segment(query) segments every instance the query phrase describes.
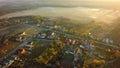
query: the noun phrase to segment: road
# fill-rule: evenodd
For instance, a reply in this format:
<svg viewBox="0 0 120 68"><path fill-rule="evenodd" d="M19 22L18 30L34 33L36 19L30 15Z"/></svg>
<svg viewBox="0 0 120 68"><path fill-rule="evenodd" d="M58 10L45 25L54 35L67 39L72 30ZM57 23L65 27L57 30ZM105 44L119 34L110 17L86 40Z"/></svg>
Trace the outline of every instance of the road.
<svg viewBox="0 0 120 68"><path fill-rule="evenodd" d="M44 30L48 30L56 32L60 34L64 34L65 36L70 37L81 39L87 39L79 36L78 36L66 33L62 31L53 30L45 28L38 27L34 25L28 25L30 26L37 29L39 31ZM108 46L115 48L116 48L120 49L120 47L117 46L113 44L107 44L93 39L88 39L94 41L103 45Z"/></svg>
<svg viewBox="0 0 120 68"><path fill-rule="evenodd" d="M68 36L68 37L74 37L74 38L83 39L83 38L81 38L80 36L73 35L66 33L62 31L52 30L51 29L47 29L47 28L41 28L41 27L38 27L34 25L29 25L29 24L18 24L10 27L5 30L12 28L14 29L16 27L20 26L20 25L22 25L37 29L37 31L39 31L40 32L41 30L50 30L50 31L54 31L61 34L64 34L65 36ZM106 44L98 41L96 40L90 39L90 40L96 41L97 43L100 43L107 46L109 46L114 48L119 48L120 49L120 47L117 46L113 44ZM8 33L8 31L5 32ZM84 38L85 39L85 38Z"/></svg>
<svg viewBox="0 0 120 68"><path fill-rule="evenodd" d="M82 38L75 35L70 35L72 34L65 33L61 31L52 30L48 29L35 26L35 25L24 24L22 25L28 26L32 28L38 29L36 30L39 32L42 30L48 30L53 31L58 33L63 34L66 36L71 37L82 39ZM25 45L28 44L26 43L32 40L32 37L31 37L25 41L16 48L10 52L5 56L2 58L0 58L1 61L4 57L7 57L14 53L15 51L21 48ZM111 45L103 43L96 41L97 42L107 46L109 46L118 48L120 48L114 45ZM16 25L8 28L14 28L23 24L18 24Z"/></svg>
<svg viewBox="0 0 120 68"><path fill-rule="evenodd" d="M26 40L21 44L10 52L5 56L1 58L0 59L1 62L4 58L9 56L15 52L17 52L15 51L21 48L25 45L26 45L28 41L29 43L32 39L32 37L31 37ZM43 28L38 28L35 26L30 25L26 24L23 24L24 25L37 29L38 33L39 32L42 30L46 30ZM9 26L10 29L14 29L14 28L19 26L22 25L22 24L18 24L10 27ZM3 29L3 31L6 31L8 28L6 30Z"/></svg>
<svg viewBox="0 0 120 68"><path fill-rule="evenodd" d="M26 40L21 44L10 52L5 56L1 58L0 57L0 61L4 59L4 58L9 56L14 53L19 49L23 47L23 46L27 44L28 41L29 43L32 39L31 36L30 38Z"/></svg>

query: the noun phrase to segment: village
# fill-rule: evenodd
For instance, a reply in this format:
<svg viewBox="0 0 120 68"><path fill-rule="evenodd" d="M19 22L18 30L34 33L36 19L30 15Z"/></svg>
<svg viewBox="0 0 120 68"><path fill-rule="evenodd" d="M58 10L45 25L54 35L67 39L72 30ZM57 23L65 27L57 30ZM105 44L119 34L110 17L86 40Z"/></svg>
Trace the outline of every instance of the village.
<svg viewBox="0 0 120 68"><path fill-rule="evenodd" d="M98 38L94 36L91 32L88 32L84 35L79 35L79 32L76 30L74 30L78 27L76 25L76 28L72 28L73 30L69 31L69 29L73 26L71 26L64 24L60 23L63 21L54 21L54 19L50 19L43 17L42 18L38 16L27 16L29 17L24 17L9 19L5 19L9 22L17 22L13 24L15 25L13 26L6 25L10 27L1 30L0 35L0 68L28 68L26 67L33 68L78 68L94 68L98 67L105 68L110 68L110 65L113 66L112 63L120 59L120 46L118 45L114 45L114 41L112 39L106 38Z"/></svg>

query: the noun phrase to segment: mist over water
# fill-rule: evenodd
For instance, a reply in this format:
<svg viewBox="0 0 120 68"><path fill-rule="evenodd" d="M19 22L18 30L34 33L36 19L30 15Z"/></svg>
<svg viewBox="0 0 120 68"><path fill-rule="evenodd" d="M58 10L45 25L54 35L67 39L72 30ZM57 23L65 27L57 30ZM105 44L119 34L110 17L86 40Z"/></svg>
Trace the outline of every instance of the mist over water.
<svg viewBox="0 0 120 68"><path fill-rule="evenodd" d="M80 7L40 7L36 9L26 10L22 11L8 14L1 16L0 18L9 17L25 16L32 15L48 16L51 17L62 17L69 18L73 20L77 20L86 22L89 21L94 20L100 22L112 23L113 21L119 17L120 17L120 13L119 10L104 9L100 8L94 8Z"/></svg>
<svg viewBox="0 0 120 68"><path fill-rule="evenodd" d="M21 11L18 10L18 12L11 13L1 16L0 18L8 17L12 17L33 15L47 16L54 17L62 17L69 18L73 20L76 20L85 22L92 21L92 20L100 22L111 23L119 17L120 17L119 6L120 8L120 1L116 0L93 0L95 1L91 0L0 0L0 7L2 7L1 9L4 9L4 7L1 6L8 6L8 7L5 7L8 8L9 8L9 6L13 9L9 9L11 10L18 7L18 8L22 6L23 9L25 5L25 7L28 6L32 9L31 10L27 10ZM33 9L32 7L38 5L37 7L38 7L37 9Z"/></svg>

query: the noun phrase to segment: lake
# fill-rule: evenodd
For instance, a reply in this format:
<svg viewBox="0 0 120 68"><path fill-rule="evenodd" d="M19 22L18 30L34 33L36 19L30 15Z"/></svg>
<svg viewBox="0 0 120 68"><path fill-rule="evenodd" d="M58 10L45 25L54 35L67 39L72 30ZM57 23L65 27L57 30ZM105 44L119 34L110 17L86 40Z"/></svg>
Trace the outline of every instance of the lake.
<svg viewBox="0 0 120 68"><path fill-rule="evenodd" d="M4 15L0 17L0 19L4 18L5 17L13 17L24 16L33 15L37 15L51 17L62 17L69 18L75 20L83 21L85 22L93 20L95 21L102 22L110 23L117 19L120 15L120 11L118 10L105 9L101 8L94 8L80 7L40 7L36 9L34 9L21 11L17 12Z"/></svg>

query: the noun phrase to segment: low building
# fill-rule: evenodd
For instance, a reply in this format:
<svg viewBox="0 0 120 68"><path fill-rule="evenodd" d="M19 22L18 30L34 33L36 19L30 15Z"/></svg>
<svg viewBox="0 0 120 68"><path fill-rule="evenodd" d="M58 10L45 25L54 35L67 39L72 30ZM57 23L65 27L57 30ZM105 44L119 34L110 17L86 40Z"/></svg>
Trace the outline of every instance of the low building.
<svg viewBox="0 0 120 68"><path fill-rule="evenodd" d="M105 43L109 44L113 44L113 40L112 40L108 38L104 38L102 41Z"/></svg>
<svg viewBox="0 0 120 68"><path fill-rule="evenodd" d="M33 48L33 45L32 44L28 44L24 46L28 48L30 48L28 49Z"/></svg>
<svg viewBox="0 0 120 68"><path fill-rule="evenodd" d="M22 42L22 41L26 40L26 38L21 36L17 38L16 37L16 41Z"/></svg>
<svg viewBox="0 0 120 68"><path fill-rule="evenodd" d="M49 39L55 39L57 36L55 32L50 33L47 37Z"/></svg>
<svg viewBox="0 0 120 68"><path fill-rule="evenodd" d="M47 34L45 33L39 33L37 37L38 38L42 39L46 38Z"/></svg>
<svg viewBox="0 0 120 68"><path fill-rule="evenodd" d="M19 49L18 52L18 54L22 55L26 53L26 50L24 49Z"/></svg>

